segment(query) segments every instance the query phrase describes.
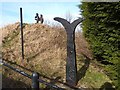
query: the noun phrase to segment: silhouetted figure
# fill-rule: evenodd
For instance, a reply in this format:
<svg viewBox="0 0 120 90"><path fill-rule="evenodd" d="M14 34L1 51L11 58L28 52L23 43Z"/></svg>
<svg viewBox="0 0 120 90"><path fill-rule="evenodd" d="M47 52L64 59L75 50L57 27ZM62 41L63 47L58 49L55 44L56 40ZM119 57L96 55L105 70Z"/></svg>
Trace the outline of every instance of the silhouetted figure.
<svg viewBox="0 0 120 90"><path fill-rule="evenodd" d="M41 23L41 25L44 21L43 16L41 13L39 20Z"/></svg>
<svg viewBox="0 0 120 90"><path fill-rule="evenodd" d="M37 12L35 17L36 23L39 23L39 14Z"/></svg>

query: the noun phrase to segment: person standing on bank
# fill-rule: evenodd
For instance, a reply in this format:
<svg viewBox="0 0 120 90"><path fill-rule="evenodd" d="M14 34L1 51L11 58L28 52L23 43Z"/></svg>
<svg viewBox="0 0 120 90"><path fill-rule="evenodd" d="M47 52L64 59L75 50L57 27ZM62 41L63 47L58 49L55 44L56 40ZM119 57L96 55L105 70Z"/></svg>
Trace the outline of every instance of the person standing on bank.
<svg viewBox="0 0 120 90"><path fill-rule="evenodd" d="M35 17L36 23L39 23L39 14L37 12Z"/></svg>
<svg viewBox="0 0 120 90"><path fill-rule="evenodd" d="M44 21L43 16L41 13L39 20L41 23L42 25Z"/></svg>

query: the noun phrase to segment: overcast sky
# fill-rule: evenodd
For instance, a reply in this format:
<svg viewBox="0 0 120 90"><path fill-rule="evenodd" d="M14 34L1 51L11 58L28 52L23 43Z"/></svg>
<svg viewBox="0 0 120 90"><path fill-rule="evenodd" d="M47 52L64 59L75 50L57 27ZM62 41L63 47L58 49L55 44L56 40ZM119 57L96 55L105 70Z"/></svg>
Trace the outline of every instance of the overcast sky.
<svg viewBox="0 0 120 90"><path fill-rule="evenodd" d="M80 0L22 0L18 2L18 0L0 0L0 18L1 16L0 24L1 24L0 26L3 26L8 24L13 23L20 21L20 7L22 7L23 13L23 22L26 23L35 23L36 21L34 19L36 13L43 14L44 20L45 18L45 23L50 23L54 22L54 23L56 22L52 19L55 17L59 17L66 18L66 13L70 13L73 19L73 20L78 18L79 16L80 18L80 11L78 7L79 4L81 3Z"/></svg>

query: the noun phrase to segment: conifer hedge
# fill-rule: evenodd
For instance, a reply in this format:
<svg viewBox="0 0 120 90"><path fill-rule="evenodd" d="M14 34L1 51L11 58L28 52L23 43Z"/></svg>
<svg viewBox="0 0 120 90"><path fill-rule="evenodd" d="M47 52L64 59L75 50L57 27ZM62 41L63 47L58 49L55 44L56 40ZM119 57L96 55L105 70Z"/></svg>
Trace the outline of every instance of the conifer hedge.
<svg viewBox="0 0 120 90"><path fill-rule="evenodd" d="M83 2L79 7L82 13L83 18L85 19L82 24L83 32L86 38L90 44L92 52L93 52L95 59L105 65L106 72L107 74L111 79L116 87L116 89L118 89L120 90L120 83L118 83L118 78L120 75L118 75L120 71L119 67L120 65L120 30L120 2L87 2Z"/></svg>

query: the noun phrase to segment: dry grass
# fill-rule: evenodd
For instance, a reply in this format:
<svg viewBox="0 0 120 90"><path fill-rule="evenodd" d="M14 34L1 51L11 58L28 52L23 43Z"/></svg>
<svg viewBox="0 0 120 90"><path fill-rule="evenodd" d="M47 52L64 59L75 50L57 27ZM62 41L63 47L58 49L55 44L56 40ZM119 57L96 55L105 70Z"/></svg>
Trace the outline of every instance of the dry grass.
<svg viewBox="0 0 120 90"><path fill-rule="evenodd" d="M25 67L23 68L25 68L36 71L50 78L61 77L61 81L65 82L65 74L66 56L66 33L64 29L59 27L51 27L47 25L37 24L26 24L23 30L24 32L24 44L25 58L24 62L26 62ZM22 58L21 57L21 45L20 34L18 30L20 30L19 27L19 23L14 23L16 24L5 26L7 27L2 28L3 37L3 41L9 41L9 43L4 42L3 45L2 51L3 53L3 58L8 61L12 63L14 62L13 66L19 68L20 63ZM81 56L81 52L82 53L91 59L92 59L92 55L89 49L89 46L83 36L82 33L78 32L80 33L76 33L76 45L77 57ZM19 80L23 81L28 85L30 85L31 82L28 80L29 81L24 81L27 79L23 79L23 76L21 76L14 72L6 68L2 71L6 78L7 77L11 75L13 78L15 73L15 76L14 80L20 81ZM13 39L13 32L17 32L19 33L14 35L16 35ZM9 73L5 73L7 69L8 72L9 70ZM82 61L80 61L78 66L83 64L80 64L80 62ZM27 72L30 73L29 71L25 70ZM25 69L21 68L22 69L24 70ZM79 84L78 86L80 86Z"/></svg>
<svg viewBox="0 0 120 90"><path fill-rule="evenodd" d="M30 63L32 63L32 66L35 67L37 66L35 65L41 66L40 69L44 70L46 72L47 70L52 71L54 70L54 72L58 71L59 68L60 70L60 67L63 71L65 67L61 67L61 66L65 66L66 52L66 34L64 29L62 28L52 28L46 25L37 24L34 24L30 25L26 25L24 29L24 42L25 60L26 60ZM21 60L21 51L20 42L21 42L19 38L20 38L20 33L14 40L11 44L13 45L8 48L4 50L3 48L3 52L6 54L3 57L6 59L11 60L17 62ZM84 39L80 33L77 33L76 38L76 46L77 54L79 55L81 52L87 55L91 54L90 53L87 46L88 46L86 41ZM9 32L13 27L18 27L18 23L17 23L14 25L5 27L5 31L8 27L8 32L10 33L13 31ZM17 28L13 29L16 30L16 29ZM5 35L7 34L2 34ZM3 30L4 32L4 29ZM48 67L45 67L46 66Z"/></svg>

